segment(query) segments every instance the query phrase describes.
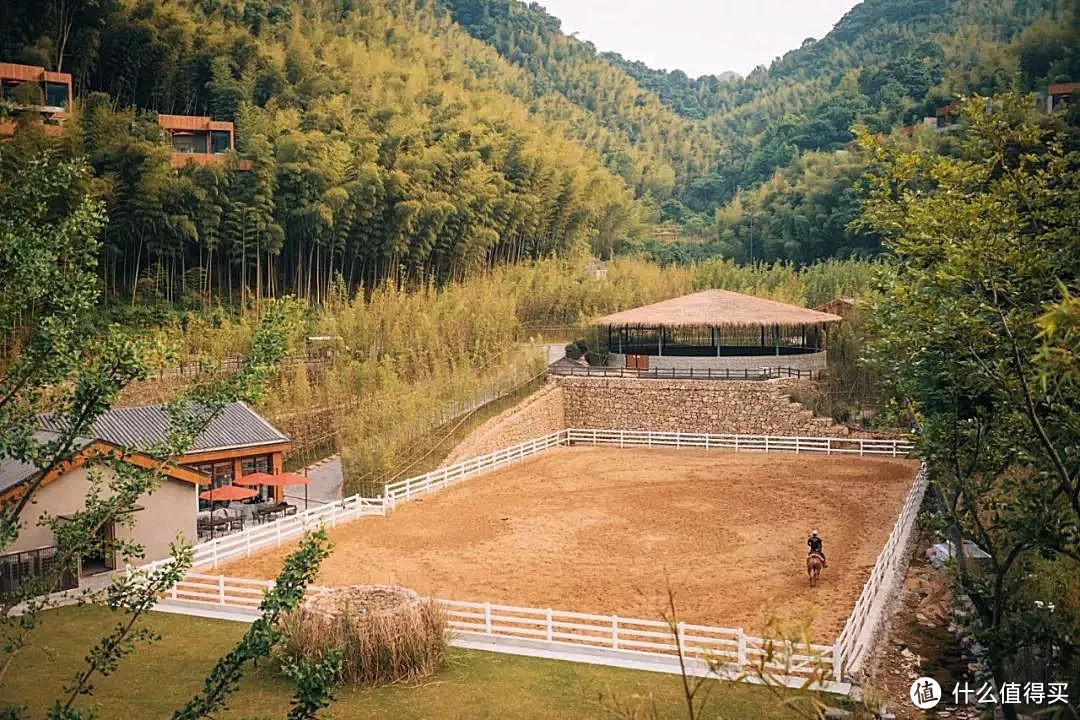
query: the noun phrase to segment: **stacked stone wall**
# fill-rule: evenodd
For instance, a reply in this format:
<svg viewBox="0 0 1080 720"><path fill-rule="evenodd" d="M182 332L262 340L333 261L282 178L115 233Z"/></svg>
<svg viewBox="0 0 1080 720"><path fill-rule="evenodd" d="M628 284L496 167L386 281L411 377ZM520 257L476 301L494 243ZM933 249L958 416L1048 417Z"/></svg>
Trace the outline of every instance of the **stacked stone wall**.
<svg viewBox="0 0 1080 720"><path fill-rule="evenodd" d="M825 436L848 436L849 429L826 418L821 418L788 397L788 391L801 381L784 379L768 381L719 381L560 377L555 382L564 392L566 427L730 434Z"/></svg>
<svg viewBox="0 0 1080 720"><path fill-rule="evenodd" d="M590 428L614 430L647 430L695 433L840 437L853 436L849 428L822 417L789 398L789 391L811 381L784 378L770 381L720 381L569 377L551 379L545 386L518 405L485 422L456 447L444 464L450 464L566 428ZM889 437L884 433L857 433L865 437Z"/></svg>

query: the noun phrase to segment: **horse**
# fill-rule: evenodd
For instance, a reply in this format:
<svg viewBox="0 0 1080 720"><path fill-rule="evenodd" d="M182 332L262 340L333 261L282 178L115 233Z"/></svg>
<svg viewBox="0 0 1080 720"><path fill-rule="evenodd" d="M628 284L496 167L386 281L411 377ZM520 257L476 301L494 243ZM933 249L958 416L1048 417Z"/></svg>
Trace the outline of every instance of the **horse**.
<svg viewBox="0 0 1080 720"><path fill-rule="evenodd" d="M806 563L808 576L811 587L816 586L818 582L820 573L824 565L824 561L821 556L811 552L807 557Z"/></svg>

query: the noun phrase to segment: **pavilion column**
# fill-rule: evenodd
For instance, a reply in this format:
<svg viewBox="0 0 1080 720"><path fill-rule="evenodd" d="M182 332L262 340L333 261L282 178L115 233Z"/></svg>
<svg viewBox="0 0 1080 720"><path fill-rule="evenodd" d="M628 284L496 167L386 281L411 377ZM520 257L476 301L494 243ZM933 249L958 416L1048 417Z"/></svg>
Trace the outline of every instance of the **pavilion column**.
<svg viewBox="0 0 1080 720"><path fill-rule="evenodd" d="M658 356L663 356L664 329L664 328L660 326L658 334Z"/></svg>

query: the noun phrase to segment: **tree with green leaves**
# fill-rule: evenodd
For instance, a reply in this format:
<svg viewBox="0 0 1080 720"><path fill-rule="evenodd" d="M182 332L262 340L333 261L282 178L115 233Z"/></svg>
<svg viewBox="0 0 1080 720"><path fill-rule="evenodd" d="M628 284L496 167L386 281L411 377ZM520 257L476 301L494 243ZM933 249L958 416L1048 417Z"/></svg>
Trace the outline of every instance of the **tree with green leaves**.
<svg viewBox="0 0 1080 720"><path fill-rule="evenodd" d="M86 556L105 550L98 531L107 525L131 523L137 501L158 488L164 468L185 453L208 423L230 402L258 400L287 351L286 340L297 309L284 300L267 306L239 369L231 374L208 373L204 380L169 403L170 431L152 447L122 449L118 454L96 457L90 472L91 487L82 509L63 518L34 514L34 500L47 477L72 455L80 437L90 437L92 422L113 405L124 386L146 375L152 346L121 327L102 325L99 320L98 236L105 221L102 204L87 193L88 167L81 161L64 161L45 153L22 163L18 173L0 176L0 335L6 350L0 372L0 460L14 460L36 469L19 491L0 505L0 552L16 540L29 522L48 526L56 539L57 557L45 573L0 594L0 680L37 627L49 619L42 611L53 605L62 574L77 572ZM115 575L105 592L88 594L88 599L104 602L121 617L114 629L86 654L86 662L45 715L51 720L75 720L92 716L77 707L79 700L92 692L94 678L112 673L144 641L155 639L139 622L161 594L181 579L193 561L189 542L179 537L172 547L170 562ZM280 637L274 625L282 615L297 607L329 549L324 533L316 532L305 538L262 603L263 614L232 653L225 657L207 680L206 689L177 714L178 718L209 718L222 708L248 663L267 656ZM331 659L291 669L298 688L290 718L310 718L328 703L334 672ZM132 541L114 540L112 549L128 557L142 557L142 548ZM127 455L138 450L155 458L155 466L145 469L127 461ZM52 415L56 432L36 433L42 414ZM3 706L0 713L11 718L26 717L19 706Z"/></svg>
<svg viewBox="0 0 1080 720"><path fill-rule="evenodd" d="M1080 147L1058 118L1036 114L1021 97L1005 96L993 99L973 98L962 103L966 127L952 156L863 135L861 143L874 159L870 197L863 210L868 223L886 239L895 273L888 278L877 314L879 341L872 357L899 410L917 427L919 447L936 493L939 528L954 545L956 590L972 604L969 630L980 649L980 660L994 683L1075 679L1080 671L1080 617L1074 595L1080 576L1080 389L1076 382L1075 294L1080 286ZM990 556L985 562L972 560L960 549L971 540ZM1005 717L1016 717L1016 706L1004 705Z"/></svg>

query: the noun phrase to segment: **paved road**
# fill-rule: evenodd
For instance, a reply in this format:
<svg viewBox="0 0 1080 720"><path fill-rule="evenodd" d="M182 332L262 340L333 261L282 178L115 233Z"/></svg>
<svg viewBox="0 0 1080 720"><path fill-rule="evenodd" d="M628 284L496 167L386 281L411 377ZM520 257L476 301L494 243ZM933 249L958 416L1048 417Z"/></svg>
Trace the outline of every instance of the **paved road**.
<svg viewBox="0 0 1080 720"><path fill-rule="evenodd" d="M311 481L307 488L308 492L307 499L310 507L316 507L320 505L342 500L343 472L340 456L335 455L310 465L305 472ZM304 491L304 486L286 486L285 494L288 499L302 508L305 496ZM304 474L305 470L301 470L298 474Z"/></svg>
<svg viewBox="0 0 1080 720"><path fill-rule="evenodd" d="M548 366L559 360L565 357L565 344L546 344L547 354L547 358Z"/></svg>

